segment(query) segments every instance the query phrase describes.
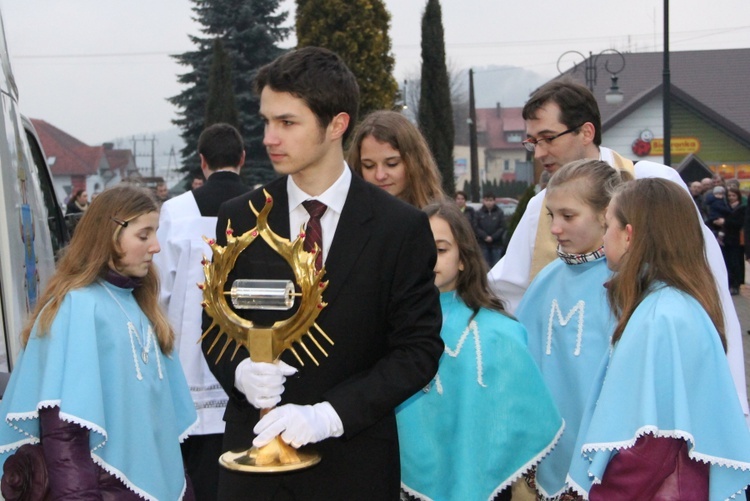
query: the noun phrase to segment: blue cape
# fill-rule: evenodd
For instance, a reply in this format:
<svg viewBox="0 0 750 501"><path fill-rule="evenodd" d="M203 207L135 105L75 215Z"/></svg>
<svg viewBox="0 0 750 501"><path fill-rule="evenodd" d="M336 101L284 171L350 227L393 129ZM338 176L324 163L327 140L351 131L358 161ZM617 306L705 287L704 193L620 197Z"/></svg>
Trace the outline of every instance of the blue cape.
<svg viewBox="0 0 750 501"><path fill-rule="evenodd" d="M705 311L694 298L676 289L659 284L637 307L606 364L601 369L584 416L568 481L580 492L588 492L593 482L600 482L609 461L620 449L630 447L643 434L684 439L688 442L690 458L710 464L709 492L711 500L727 499L743 490L750 482L750 436L730 373L728 363L716 329Z"/></svg>
<svg viewBox="0 0 750 501"><path fill-rule="evenodd" d="M117 477L130 489L146 499L162 501L180 500L185 490L185 478L179 443L198 419L177 357L163 355L152 339L149 364L143 363L138 344L133 350L127 325L129 317L134 323L143 342L149 323L129 289L96 283L66 295L48 333L41 337L34 330L12 373L8 387L0 406L4 424L0 424L0 466L22 444L39 442L39 408L59 406L61 419L75 423L90 430L89 441L93 461ZM122 305L122 309L102 287L107 287Z"/></svg>
<svg viewBox="0 0 750 501"><path fill-rule="evenodd" d="M443 317L442 337L446 345L436 377L429 387L410 398L397 409L397 418L401 456L402 486L409 493L421 499L446 500L490 500L537 462L553 447L563 428L563 423L534 363L526 350L526 331L518 322L497 312L482 309L469 325L471 311L453 292L441 293Z"/></svg>
<svg viewBox="0 0 750 501"><path fill-rule="evenodd" d="M583 412L601 361L607 356L615 323L608 304L604 284L612 274L607 267L606 261L603 257L594 261L570 265L558 259L546 266L536 277L525 294L516 312L518 319L527 329L529 336L529 351L536 362L566 424L565 431L556 447L537 467L536 479L537 489L547 497L554 497L567 489L566 480Z"/></svg>

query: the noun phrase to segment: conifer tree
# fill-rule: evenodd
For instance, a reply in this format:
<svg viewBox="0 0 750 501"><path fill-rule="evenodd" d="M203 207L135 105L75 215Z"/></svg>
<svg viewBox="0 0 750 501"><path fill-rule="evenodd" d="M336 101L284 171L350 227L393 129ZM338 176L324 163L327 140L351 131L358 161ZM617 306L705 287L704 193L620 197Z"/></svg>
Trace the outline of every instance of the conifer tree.
<svg viewBox="0 0 750 501"><path fill-rule="evenodd" d="M239 127L238 115L234 93L230 62L220 38L215 38L213 46L213 57L208 82L208 96L204 123L204 127L219 123L227 123L235 127Z"/></svg>
<svg viewBox="0 0 750 501"><path fill-rule="evenodd" d="M391 52L391 40L389 35L390 15L382 0L296 0L296 33L299 47L310 46L324 47L337 53L344 61L356 77L360 88L360 98L359 119L374 110L393 108L396 100L398 85L392 74L395 62Z"/></svg>
<svg viewBox="0 0 750 501"><path fill-rule="evenodd" d="M185 87L183 91L168 100L178 108L178 118L172 122L182 129L181 135L187 146L182 150L183 170L192 174L199 171L199 159L196 151L198 137L205 127L206 109L208 98L208 83L212 60L214 38L220 39L232 65L232 75L239 129L246 146L246 162L242 172L245 182L250 185L266 182L276 177L262 143L264 126L258 114L259 101L253 90L252 84L256 70L284 53L278 45L288 37L290 29L283 26L287 18L288 12L277 13L281 0L191 0L195 19L201 26L202 36L189 36L195 46L194 50L174 56L180 64L190 69L177 77Z"/></svg>
<svg viewBox="0 0 750 501"><path fill-rule="evenodd" d="M450 82L446 64L444 34L441 9L439 0L428 0L422 20L422 39L421 43L422 65L420 98L418 120L419 126L429 145L442 175L443 187L445 193L452 196L455 191L455 185L453 161L454 130Z"/></svg>

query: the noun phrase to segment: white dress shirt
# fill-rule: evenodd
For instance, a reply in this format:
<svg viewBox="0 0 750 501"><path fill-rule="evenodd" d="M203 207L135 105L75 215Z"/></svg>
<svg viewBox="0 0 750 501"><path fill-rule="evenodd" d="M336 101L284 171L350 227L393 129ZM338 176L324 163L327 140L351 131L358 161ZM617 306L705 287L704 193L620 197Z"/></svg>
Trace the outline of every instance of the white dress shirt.
<svg viewBox="0 0 750 501"><path fill-rule="evenodd" d="M309 219L309 214L301 203L307 200L317 200L325 204L328 208L321 218L323 260L325 264L348 193L351 184L352 174L345 161L342 166L342 172L338 179L325 191L317 197L313 197L306 193L294 183L291 175L287 179L287 189L288 197L291 241L293 241L304 227Z"/></svg>

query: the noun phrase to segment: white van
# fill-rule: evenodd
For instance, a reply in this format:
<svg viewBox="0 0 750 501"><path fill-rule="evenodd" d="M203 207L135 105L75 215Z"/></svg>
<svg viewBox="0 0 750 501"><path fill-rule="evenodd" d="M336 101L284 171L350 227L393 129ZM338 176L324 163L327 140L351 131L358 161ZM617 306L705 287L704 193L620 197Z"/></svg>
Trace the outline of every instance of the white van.
<svg viewBox="0 0 750 501"><path fill-rule="evenodd" d="M51 174L38 138L30 121L21 116L18 107L18 92L11 68L2 20L0 15L0 63L2 70L0 77L0 111L2 115L0 122L0 321L2 325L3 342L0 342L0 373L10 373L20 348L20 332L48 280L54 272L56 253L67 243L68 233L61 208L53 187ZM0 375L0 396L5 386Z"/></svg>

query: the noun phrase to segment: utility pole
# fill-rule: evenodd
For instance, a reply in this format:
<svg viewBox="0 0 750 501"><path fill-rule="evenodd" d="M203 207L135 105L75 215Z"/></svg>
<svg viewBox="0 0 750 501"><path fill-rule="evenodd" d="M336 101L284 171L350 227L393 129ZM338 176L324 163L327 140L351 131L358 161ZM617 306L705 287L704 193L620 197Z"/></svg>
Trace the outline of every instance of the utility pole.
<svg viewBox="0 0 750 501"><path fill-rule="evenodd" d="M480 194L478 156L476 114L474 90L473 75L473 69L469 69L469 101L470 115L469 119L470 139L470 164L471 186L471 195L472 201L477 202L481 201Z"/></svg>
<svg viewBox="0 0 750 501"><path fill-rule="evenodd" d="M144 135L142 138L137 138L134 136L130 137L133 144L133 156L136 162L136 166L140 172L137 162L138 157L137 148L137 144L140 142L151 142L151 154L150 152L151 162L150 172L151 177L155 177L156 174L155 169L155 146L156 138L154 134L149 138ZM148 157L150 154L141 154L140 157Z"/></svg>
<svg viewBox="0 0 750 501"><path fill-rule="evenodd" d="M663 163L671 168L671 111L670 104L671 98L669 56L669 0L664 0L664 38L663 67Z"/></svg>
<svg viewBox="0 0 750 501"><path fill-rule="evenodd" d="M177 168L177 161L176 154L173 144L170 148L167 167L166 180L168 180L170 175L172 164L173 160L174 162L174 167Z"/></svg>

